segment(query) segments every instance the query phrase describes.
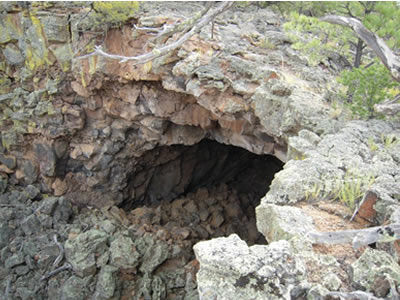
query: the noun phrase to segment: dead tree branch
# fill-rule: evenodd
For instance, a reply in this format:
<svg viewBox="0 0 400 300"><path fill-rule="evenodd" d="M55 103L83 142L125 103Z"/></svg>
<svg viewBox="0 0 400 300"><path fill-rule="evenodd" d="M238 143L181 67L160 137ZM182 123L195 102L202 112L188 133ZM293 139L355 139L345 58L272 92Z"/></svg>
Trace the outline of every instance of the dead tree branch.
<svg viewBox="0 0 400 300"><path fill-rule="evenodd" d="M354 18L334 15L330 15L322 18L321 17L321 21L344 26L351 28L361 40L371 48L390 72L392 76L396 81L400 82L400 63L397 57L394 53L381 38L369 30L358 20Z"/></svg>
<svg viewBox="0 0 400 300"><path fill-rule="evenodd" d="M400 239L400 223L394 223L386 226L380 226L357 230L347 230L331 232L309 232L308 236L314 244L329 244L352 243L354 249L377 242L389 242L394 241Z"/></svg>
<svg viewBox="0 0 400 300"><path fill-rule="evenodd" d="M390 72L392 77L395 81L400 82L400 62L398 57L387 45L381 38L369 30L358 20L354 18L334 15L329 15L321 18L321 21L344 26L351 28L362 41L371 48ZM383 113L387 115L394 115L400 112L400 104L385 102L380 104L376 104L374 107L375 112Z"/></svg>
<svg viewBox="0 0 400 300"><path fill-rule="evenodd" d="M53 270L43 275L40 279L40 281L42 281L46 280L51 277L65 270L69 270L73 268L72 267L69 263L65 263L64 265ZM59 242L57 238L57 234L56 233L53 237L53 240L55 244L56 244L60 251L59 255L57 257L53 263L53 267L57 267L62 260L63 260L65 251L63 245Z"/></svg>
<svg viewBox="0 0 400 300"><path fill-rule="evenodd" d="M43 275L40 279L40 281L43 281L48 279L53 276L54 276L59 273L65 270L71 270L72 268L72 267L69 263L65 263L64 265L54 270Z"/></svg>
<svg viewBox="0 0 400 300"><path fill-rule="evenodd" d="M212 6L213 2L208 2L205 9L199 14L194 16L193 18L189 18L178 24L170 26L164 26L164 30L158 33L154 38L150 39L150 42L158 44L158 41L164 41L173 35L173 34L178 33L182 35L186 33L205 15L206 15Z"/></svg>
<svg viewBox="0 0 400 300"><path fill-rule="evenodd" d="M400 104L398 103L394 103L400 100L400 95L398 95L393 99L387 100L378 104L375 104L374 106L374 110L377 112L392 116L400 112Z"/></svg>
<svg viewBox="0 0 400 300"><path fill-rule="evenodd" d="M64 256L64 249L62 245L57 239L57 235L55 234L53 237L54 242L58 247L60 251L59 255L57 257L53 263L53 267L57 267L62 260L63 260Z"/></svg>
<svg viewBox="0 0 400 300"><path fill-rule="evenodd" d="M95 51L87 55L82 56L77 59L83 59L95 55L99 55L107 58L119 60L121 63L129 61L134 61L138 64L142 64L148 62L157 58L163 56L180 47L191 37L195 34L199 32L204 26L210 22L217 16L226 10L233 5L233 2L222 2L218 7L211 11L208 11L210 7L207 7L203 16L195 22L188 27L183 29L183 35L179 39L174 42L164 46L160 48L156 48L149 52L141 55L135 56L126 56L114 54L110 54L102 50L101 46L95 46ZM158 39L163 36L173 34L175 29L173 29L166 32L162 32L155 38Z"/></svg>
<svg viewBox="0 0 400 300"><path fill-rule="evenodd" d="M361 291L356 291L348 293L342 292L329 292L326 296L340 297L340 299L344 299L361 300L383 300L383 298L378 298L373 295L373 294Z"/></svg>

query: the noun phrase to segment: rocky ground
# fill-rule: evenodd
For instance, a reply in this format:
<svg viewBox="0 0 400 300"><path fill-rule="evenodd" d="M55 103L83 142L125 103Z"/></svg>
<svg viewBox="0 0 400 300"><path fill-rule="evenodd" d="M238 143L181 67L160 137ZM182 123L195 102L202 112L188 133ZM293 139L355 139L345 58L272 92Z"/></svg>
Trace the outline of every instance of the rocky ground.
<svg viewBox="0 0 400 300"><path fill-rule="evenodd" d="M154 31L179 23L204 8L204 3L145 2L137 9L77 2L37 3L33 4L2 2L0 20L0 130L0 299L336 299L356 293L361 300L371 293L381 299L397 299L400 274L396 242L377 243L374 248L363 246L355 250L351 244L335 245L317 244L308 233L330 230L356 229L399 222L400 128L397 120L350 121L341 110L332 106L337 88L334 79L340 66L333 56L317 66L309 66L306 58L292 49L290 40L282 29L283 18L269 9L255 4L234 6L170 54L143 65L95 56L77 59L99 45L112 54L136 55L149 51ZM372 197L352 222L348 222L353 210L345 210L366 193Z"/></svg>
<svg viewBox="0 0 400 300"><path fill-rule="evenodd" d="M80 210L62 197L49 197L42 199L38 189L32 185L21 191L7 191L1 195L1 248L2 246L0 272L2 296L6 299L87 299L90 295L94 299L198 299L196 276L199 266L192 250L193 245L199 241L236 233L251 245L266 242L256 228L254 201L245 194L239 194L224 183L211 189L201 188L195 193L190 193L169 203L150 206L142 206L127 212L114 206L102 209L88 208Z"/></svg>

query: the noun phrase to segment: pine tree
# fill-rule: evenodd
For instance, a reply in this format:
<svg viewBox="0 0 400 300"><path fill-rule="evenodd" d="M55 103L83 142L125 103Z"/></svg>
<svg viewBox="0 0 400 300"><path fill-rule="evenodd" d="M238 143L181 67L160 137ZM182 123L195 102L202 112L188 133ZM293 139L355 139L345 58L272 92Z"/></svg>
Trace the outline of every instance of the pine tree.
<svg viewBox="0 0 400 300"><path fill-rule="evenodd" d="M289 8L286 2L281 2L280 7L286 14L289 20L284 27L294 41L293 47L303 52L311 65L329 64L328 59L334 55L339 56L344 66L347 70L341 73L339 81L348 88L347 93L347 99L353 112L363 117L375 117L373 106L388 97L392 97L395 90L394 84L390 77L390 72L381 66L373 52L366 50L366 43L349 28L323 22L319 18L326 15L333 15L350 17L358 20L368 29L383 39L388 46L395 51L400 48L400 6L395 2L303 2Z"/></svg>

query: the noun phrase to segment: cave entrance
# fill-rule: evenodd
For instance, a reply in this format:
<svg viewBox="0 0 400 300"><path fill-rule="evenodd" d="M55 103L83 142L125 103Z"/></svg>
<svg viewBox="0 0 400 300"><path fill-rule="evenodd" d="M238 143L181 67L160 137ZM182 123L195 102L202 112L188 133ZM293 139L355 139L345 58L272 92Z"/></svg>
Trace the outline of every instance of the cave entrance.
<svg viewBox="0 0 400 300"><path fill-rule="evenodd" d="M236 233L250 245L257 243L266 243L261 234L256 230L255 208L268 190L275 173L282 169L283 163L275 157L270 155L257 155L238 147L220 144L212 140L204 140L192 146L175 145L158 147L145 153L130 174L126 191L128 200L123 203L123 208L130 213L128 215L133 224L149 226L152 231L162 227L178 240L190 239L192 244L198 241Z"/></svg>

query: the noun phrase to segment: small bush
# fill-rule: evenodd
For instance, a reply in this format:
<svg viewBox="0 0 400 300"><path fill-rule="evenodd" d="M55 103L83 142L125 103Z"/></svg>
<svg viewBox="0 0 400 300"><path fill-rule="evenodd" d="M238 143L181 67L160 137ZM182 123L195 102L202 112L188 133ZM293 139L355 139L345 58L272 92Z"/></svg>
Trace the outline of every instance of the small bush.
<svg viewBox="0 0 400 300"><path fill-rule="evenodd" d="M351 70L346 70L342 72L338 80L342 84L347 87L346 94L341 95L347 99L347 104L353 113L354 114L367 119L379 116L374 111L374 105L388 98L392 98L391 90L399 84L392 80L390 73L383 64L377 62L368 68L354 68Z"/></svg>

